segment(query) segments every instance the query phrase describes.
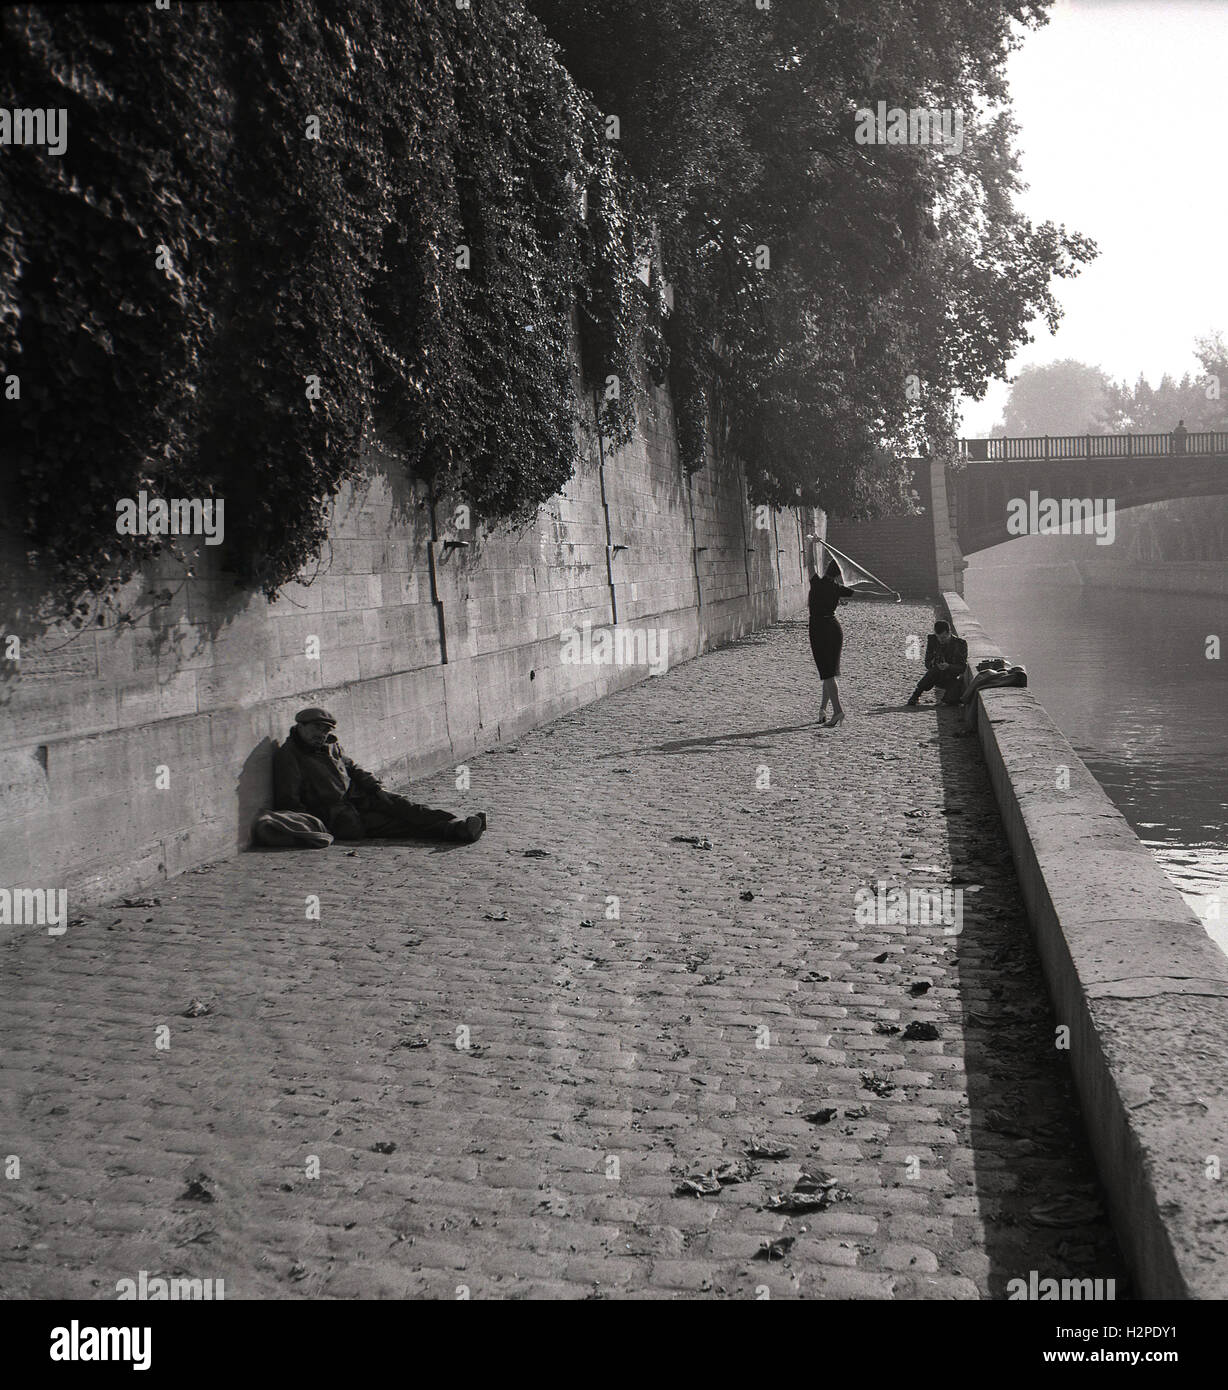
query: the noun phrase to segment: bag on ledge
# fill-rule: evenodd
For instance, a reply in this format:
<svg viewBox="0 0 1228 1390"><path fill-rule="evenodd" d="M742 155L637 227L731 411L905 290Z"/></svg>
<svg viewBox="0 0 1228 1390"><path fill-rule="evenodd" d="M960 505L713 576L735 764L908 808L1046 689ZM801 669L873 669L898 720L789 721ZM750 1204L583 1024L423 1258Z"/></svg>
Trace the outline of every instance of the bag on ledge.
<svg viewBox="0 0 1228 1390"><path fill-rule="evenodd" d="M1019 665L1004 665L1003 667L978 665L978 674L967 683L961 698L964 704L971 703L975 694L986 688L1009 687L1027 687L1028 681L1026 669Z"/></svg>

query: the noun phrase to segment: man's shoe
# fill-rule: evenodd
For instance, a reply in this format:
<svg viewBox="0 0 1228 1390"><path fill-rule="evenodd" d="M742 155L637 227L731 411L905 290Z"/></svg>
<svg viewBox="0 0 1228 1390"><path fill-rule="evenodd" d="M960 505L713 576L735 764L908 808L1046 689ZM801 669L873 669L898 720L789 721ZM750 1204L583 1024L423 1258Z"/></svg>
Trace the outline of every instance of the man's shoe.
<svg viewBox="0 0 1228 1390"><path fill-rule="evenodd" d="M479 839L486 828L486 817L484 813L478 813L467 817L463 823L467 836L467 842L474 843Z"/></svg>
<svg viewBox="0 0 1228 1390"><path fill-rule="evenodd" d="M914 706L914 707L919 705L919 699L915 696L909 698L906 702L906 706Z"/></svg>

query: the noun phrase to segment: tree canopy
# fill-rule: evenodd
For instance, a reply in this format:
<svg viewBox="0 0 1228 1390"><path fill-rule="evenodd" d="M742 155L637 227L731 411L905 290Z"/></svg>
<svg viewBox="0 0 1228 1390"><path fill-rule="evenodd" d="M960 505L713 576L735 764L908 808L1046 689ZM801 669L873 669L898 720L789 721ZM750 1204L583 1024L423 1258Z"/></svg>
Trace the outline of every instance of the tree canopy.
<svg viewBox="0 0 1228 1390"><path fill-rule="evenodd" d="M69 608L82 592L105 592L171 540L115 534L116 499L149 493L228 498L226 560L241 582L274 594L320 551L330 498L358 466L373 423L411 477L467 499L482 522L520 521L568 481L580 456L578 385L597 394L603 431L626 441L652 381L670 383L685 467L701 468L713 448L742 458L753 501L813 503L859 516L902 493L896 455L943 447L956 394L978 394L1015 353L1033 316L1058 317L1050 285L1093 255L1092 243L1048 222L1036 227L1012 208L1019 180L1001 65L1026 28L1043 22L1047 0L914 0L901 6L830 0L540 0L452 5L413 0L242 2L159 11L151 5L11 6L0 11L0 85L27 103L68 109L67 151L9 147L0 163L0 385L17 379L20 395L5 393L2 461L26 547L52 561ZM879 103L960 111L964 136L958 148L857 142L857 110ZM582 384L572 362L578 324Z"/></svg>
<svg viewBox="0 0 1228 1390"><path fill-rule="evenodd" d="M1023 367L1013 381L1001 422L992 432L1012 437L1076 435L1107 433L1114 428L1112 402L1114 383L1101 368L1069 358L1048 364Z"/></svg>
<svg viewBox="0 0 1228 1390"><path fill-rule="evenodd" d="M1152 433L1171 432L1181 420L1189 431L1228 430L1228 350L1221 334L1198 339L1193 350L1201 369L1196 376L1187 371L1178 379L1166 371L1154 388L1141 371L1133 385L1126 380L1114 381L1102 368L1072 359L1022 368L1012 382L1001 421L991 433L1013 437L1097 434L1113 432Z"/></svg>
<svg viewBox="0 0 1228 1390"><path fill-rule="evenodd" d="M668 323L672 378L687 466L703 462L704 418L744 461L755 497L779 503L802 500L857 515L894 495L900 474L881 466L884 451L907 454L943 448L952 431L952 405L958 394L979 395L1028 336L1027 325L1038 314L1057 326L1051 280L1072 274L1095 253L1091 242L1050 223L1035 226L1012 206L1020 181L1002 69L1005 57L1027 29L1042 24L1047 4L984 0L920 0L893 6L832 0L774 0L762 9L746 0L531 0L574 78L619 125L620 146L660 231L663 272L675 291L675 310ZM961 148L857 143L856 111L892 107L960 112L965 133Z"/></svg>

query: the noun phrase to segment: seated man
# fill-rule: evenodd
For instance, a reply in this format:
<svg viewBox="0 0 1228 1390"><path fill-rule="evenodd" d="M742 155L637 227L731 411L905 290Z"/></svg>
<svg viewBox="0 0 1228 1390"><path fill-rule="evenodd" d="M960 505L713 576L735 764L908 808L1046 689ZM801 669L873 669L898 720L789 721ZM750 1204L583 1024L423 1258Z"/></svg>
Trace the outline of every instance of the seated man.
<svg viewBox="0 0 1228 1390"><path fill-rule="evenodd" d="M934 632L928 636L925 657L926 672L907 701L908 705L917 705L921 694L937 686L944 689L943 704L955 704L959 702L963 681L968 669L968 651L966 641L955 634L946 621L939 620L934 623Z"/></svg>
<svg viewBox="0 0 1228 1390"><path fill-rule="evenodd" d="M320 819L337 839L356 840L369 836L386 837L411 836L471 843L478 839L486 827L486 816L480 813L461 819L450 813L411 803L405 797L387 792L376 777L358 766L345 755L332 731L337 721L325 709L309 708L298 712L294 726L274 757L275 810L304 812Z"/></svg>

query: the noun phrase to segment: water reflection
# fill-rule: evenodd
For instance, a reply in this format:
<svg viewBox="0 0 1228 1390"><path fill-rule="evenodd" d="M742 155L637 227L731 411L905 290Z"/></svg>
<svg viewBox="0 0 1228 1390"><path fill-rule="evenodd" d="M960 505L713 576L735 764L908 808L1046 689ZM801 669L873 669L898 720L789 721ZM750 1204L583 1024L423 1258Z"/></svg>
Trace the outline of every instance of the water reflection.
<svg viewBox="0 0 1228 1390"><path fill-rule="evenodd" d="M1222 598L1081 587L1071 582L1071 570L1030 568L998 560L1002 547L972 557L965 578L965 598L998 646L1025 665L1038 698L1223 949L1228 952L1228 686L1224 659L1207 660L1206 639L1214 633L1228 649L1228 604Z"/></svg>

